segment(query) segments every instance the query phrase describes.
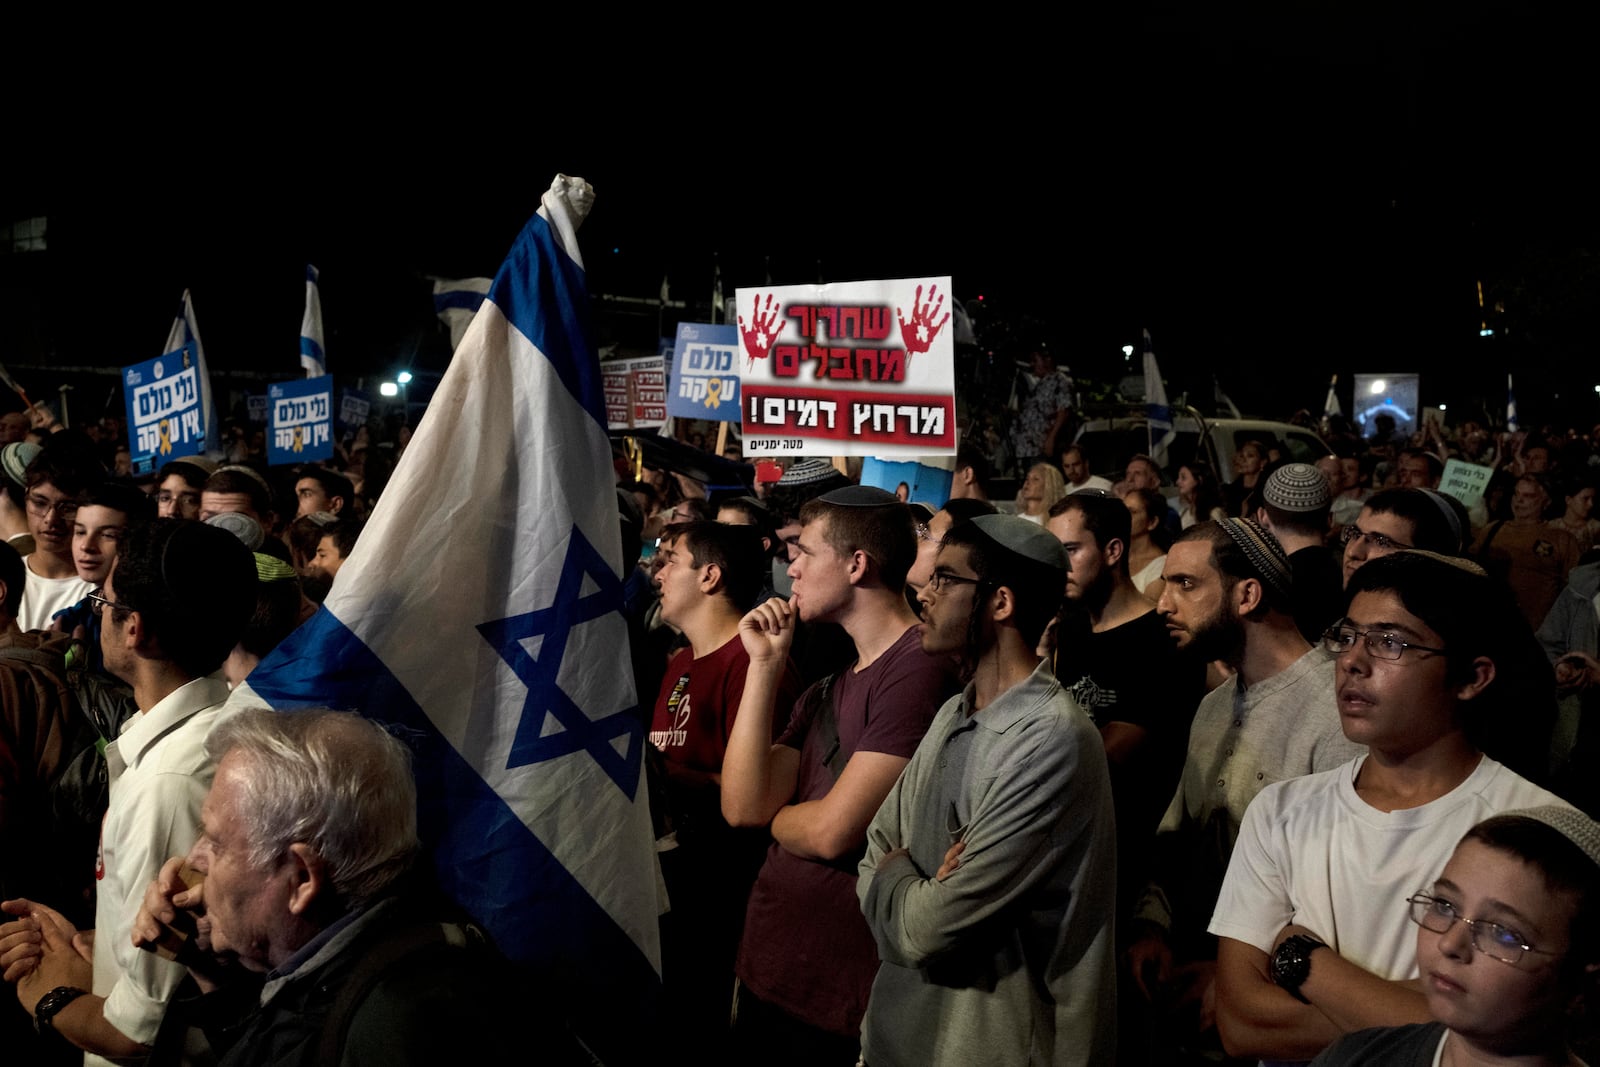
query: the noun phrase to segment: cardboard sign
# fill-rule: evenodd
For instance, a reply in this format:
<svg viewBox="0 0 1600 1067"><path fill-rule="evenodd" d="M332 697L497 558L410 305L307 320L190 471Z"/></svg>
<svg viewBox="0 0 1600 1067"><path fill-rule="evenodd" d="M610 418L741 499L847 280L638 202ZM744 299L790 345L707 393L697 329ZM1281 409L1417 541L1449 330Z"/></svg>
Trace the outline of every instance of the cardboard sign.
<svg viewBox="0 0 1600 1067"><path fill-rule="evenodd" d="M739 341L737 328L730 324L680 323L672 359L672 388L667 401L667 411L671 416L718 421L736 421L740 419L738 356Z"/></svg>
<svg viewBox="0 0 1600 1067"><path fill-rule="evenodd" d="M370 410L370 399L364 391L347 388L341 390L338 414L338 421L341 426L352 430L358 429L366 424Z"/></svg>
<svg viewBox="0 0 1600 1067"><path fill-rule="evenodd" d="M188 344L177 350L151 360L125 367L122 372L126 417L133 470L139 474L148 473L173 459L202 452L205 444L200 384L194 345Z"/></svg>
<svg viewBox="0 0 1600 1067"><path fill-rule="evenodd" d="M1493 468L1469 463L1453 458L1446 461L1439 491L1453 497L1469 510L1481 500L1493 474Z"/></svg>
<svg viewBox="0 0 1600 1067"><path fill-rule="evenodd" d="M269 387L270 422L267 445L269 465L300 463L326 459L332 456L332 377L323 376L275 384Z"/></svg>
<svg viewBox="0 0 1600 1067"><path fill-rule="evenodd" d="M951 454L955 452L954 353L949 305L949 277L738 289L736 299L741 379L741 424L744 456L807 455L910 457Z"/></svg>
<svg viewBox="0 0 1600 1067"><path fill-rule="evenodd" d="M248 421L255 424L264 424L268 421L269 409L269 398L264 394L247 394L246 399Z"/></svg>
<svg viewBox="0 0 1600 1067"><path fill-rule="evenodd" d="M666 385L666 363L662 356L606 361L602 363L602 390L606 406L608 427L612 429L639 429L659 427L667 418Z"/></svg>

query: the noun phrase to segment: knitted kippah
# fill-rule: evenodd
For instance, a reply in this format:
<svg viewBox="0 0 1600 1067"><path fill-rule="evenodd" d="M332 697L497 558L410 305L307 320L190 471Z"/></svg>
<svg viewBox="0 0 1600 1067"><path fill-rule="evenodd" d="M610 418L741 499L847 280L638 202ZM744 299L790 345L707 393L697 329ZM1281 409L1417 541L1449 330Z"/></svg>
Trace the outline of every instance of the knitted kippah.
<svg viewBox="0 0 1600 1067"><path fill-rule="evenodd" d="M252 553L264 543L265 533L261 525L254 519L247 515L236 512L226 512L214 515L205 521L207 525L223 529L237 537Z"/></svg>
<svg viewBox="0 0 1600 1067"><path fill-rule="evenodd" d="M0 449L0 467L6 479L20 487L24 484L24 476L26 469L41 451L41 447L31 442L13 442Z"/></svg>
<svg viewBox="0 0 1600 1067"><path fill-rule="evenodd" d="M791 465L784 473L777 484L781 486L790 486L814 484L838 475L838 471L826 460L818 458L805 458Z"/></svg>
<svg viewBox="0 0 1600 1067"><path fill-rule="evenodd" d="M1502 815L1528 818L1546 825L1560 833L1574 844L1596 864L1600 866L1600 824L1579 811L1566 806L1547 805L1537 807L1503 812Z"/></svg>
<svg viewBox="0 0 1600 1067"><path fill-rule="evenodd" d="M1326 476L1314 467L1305 463L1290 463L1276 469L1268 477L1262 491L1262 497L1267 504L1287 512L1312 512L1327 506L1331 499L1331 492Z"/></svg>
<svg viewBox="0 0 1600 1067"><path fill-rule="evenodd" d="M291 580L297 577L295 570L290 564L276 557L257 552L254 555L257 578L260 583L268 583Z"/></svg>
<svg viewBox="0 0 1600 1067"><path fill-rule="evenodd" d="M1292 581L1288 557L1282 545L1274 535L1253 520L1238 518L1229 518L1218 522L1246 556L1262 581L1286 596L1290 594Z"/></svg>

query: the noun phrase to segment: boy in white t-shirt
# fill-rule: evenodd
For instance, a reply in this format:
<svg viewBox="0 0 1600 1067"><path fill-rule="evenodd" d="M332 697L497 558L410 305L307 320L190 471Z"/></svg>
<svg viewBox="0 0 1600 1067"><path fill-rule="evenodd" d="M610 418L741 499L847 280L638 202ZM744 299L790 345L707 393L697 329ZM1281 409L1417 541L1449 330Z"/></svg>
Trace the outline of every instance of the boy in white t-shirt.
<svg viewBox="0 0 1600 1067"><path fill-rule="evenodd" d="M1342 727L1348 739L1368 746L1368 754L1337 769L1271 785L1249 806L1209 930L1218 936L1217 1013L1219 1030L1230 1054L1273 1060L1307 1060L1342 1034L1371 1026L1427 1021L1427 1004L1416 986L1415 942L1401 901L1439 874L1460 836L1483 819L1506 810L1563 802L1484 754L1478 746L1479 726L1491 714L1509 714L1515 642L1527 640L1526 626L1503 590L1472 562L1409 550L1371 562L1352 578L1348 614L1324 636L1325 647L1338 655L1336 692Z"/></svg>

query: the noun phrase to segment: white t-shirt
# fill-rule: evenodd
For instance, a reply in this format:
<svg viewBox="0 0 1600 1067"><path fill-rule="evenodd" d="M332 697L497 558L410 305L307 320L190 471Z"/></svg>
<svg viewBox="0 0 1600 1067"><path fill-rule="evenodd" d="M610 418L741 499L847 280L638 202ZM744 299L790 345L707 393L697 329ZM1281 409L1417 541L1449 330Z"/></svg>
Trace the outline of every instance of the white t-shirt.
<svg viewBox="0 0 1600 1067"><path fill-rule="evenodd" d="M1419 807L1383 813L1360 799L1353 785L1364 755L1336 769L1270 785L1249 805L1208 930L1270 952L1277 936L1290 922L1310 929L1343 957L1388 981L1417 977L1415 927L1411 924L1405 898L1430 888L1465 833L1483 819L1510 810L1548 804L1571 806L1486 756L1462 783L1444 796Z"/></svg>
<svg viewBox="0 0 1600 1067"><path fill-rule="evenodd" d="M1101 476L1090 475L1084 482L1075 484L1068 483L1066 487L1068 495L1084 489L1097 489L1109 492L1113 489L1113 483L1107 479Z"/></svg>
<svg viewBox="0 0 1600 1067"><path fill-rule="evenodd" d="M95 588L75 575L66 578L48 579L35 574L28 562L31 556L24 558L25 586L18 617L18 627L24 631L47 629L55 613L75 605Z"/></svg>

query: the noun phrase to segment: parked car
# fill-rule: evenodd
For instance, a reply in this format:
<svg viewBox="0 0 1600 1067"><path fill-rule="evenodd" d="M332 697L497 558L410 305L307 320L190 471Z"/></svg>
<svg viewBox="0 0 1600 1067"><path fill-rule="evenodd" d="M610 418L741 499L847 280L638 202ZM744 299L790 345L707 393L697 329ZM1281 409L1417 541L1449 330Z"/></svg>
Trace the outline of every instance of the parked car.
<svg viewBox="0 0 1600 1067"><path fill-rule="evenodd" d="M1333 453L1314 431L1290 423L1244 418L1208 418L1192 407L1174 410L1175 439L1168 445L1163 481L1170 486L1179 466L1198 458L1212 467L1223 484L1235 479L1233 461L1236 450L1247 440L1257 440L1277 449L1285 460L1310 463ZM1146 417L1141 407L1128 409L1128 413L1090 419L1081 425L1074 442L1083 450L1092 472L1119 482L1130 457L1150 451L1151 441Z"/></svg>

